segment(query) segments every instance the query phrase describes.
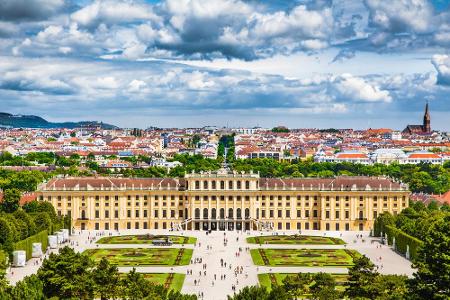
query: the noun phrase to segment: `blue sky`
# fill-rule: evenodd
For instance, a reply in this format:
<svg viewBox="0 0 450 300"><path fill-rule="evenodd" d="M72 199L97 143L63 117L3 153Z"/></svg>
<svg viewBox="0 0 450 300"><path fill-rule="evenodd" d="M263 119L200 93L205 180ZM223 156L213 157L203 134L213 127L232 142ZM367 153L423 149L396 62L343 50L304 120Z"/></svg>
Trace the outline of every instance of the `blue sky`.
<svg viewBox="0 0 450 300"><path fill-rule="evenodd" d="M22 114L37 114L54 121L95 119L127 127L172 126L184 127L208 125L249 126L330 127L349 128L388 127L401 129L407 124L420 123L425 102L430 101L433 128L450 131L450 52L450 20L449 1L401 0L389 1L367 0L295 0L291 1L185 0L146 1L142 0L0 0L0 99L3 111Z"/></svg>

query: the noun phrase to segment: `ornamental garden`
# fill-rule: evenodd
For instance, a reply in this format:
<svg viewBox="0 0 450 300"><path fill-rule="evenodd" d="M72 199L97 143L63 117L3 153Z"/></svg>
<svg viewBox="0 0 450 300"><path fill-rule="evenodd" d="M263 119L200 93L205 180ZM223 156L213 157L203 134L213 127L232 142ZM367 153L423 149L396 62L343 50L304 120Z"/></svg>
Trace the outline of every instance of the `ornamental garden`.
<svg viewBox="0 0 450 300"><path fill-rule="evenodd" d="M180 236L174 235L158 235L144 234L142 235L130 235L116 236L104 237L97 241L97 244L151 244L157 241L165 240L168 238L174 244L195 244L197 239L193 237Z"/></svg>
<svg viewBox="0 0 450 300"><path fill-rule="evenodd" d="M193 249L177 248L118 248L116 249L91 249L85 250L85 254L98 261L105 257L108 259L111 264L121 267L130 266L175 266L188 265L192 256Z"/></svg>

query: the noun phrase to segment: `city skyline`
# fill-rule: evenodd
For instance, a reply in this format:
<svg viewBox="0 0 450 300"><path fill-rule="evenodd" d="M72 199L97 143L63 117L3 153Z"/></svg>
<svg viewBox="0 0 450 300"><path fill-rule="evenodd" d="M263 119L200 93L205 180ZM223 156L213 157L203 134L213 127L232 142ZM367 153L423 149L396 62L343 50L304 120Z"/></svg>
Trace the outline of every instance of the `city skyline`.
<svg viewBox="0 0 450 300"><path fill-rule="evenodd" d="M243 127L284 125L293 128L375 128L386 127L401 130L408 124L420 123L425 103L429 102L433 129L448 130L450 67L448 48L450 38L449 1L397 1L389 5L370 0L360 1L246 1L224 0L146 1L140 0L118 1L66 1L62 0L28 1L5 0L0 15L0 96L3 112L39 115L51 121L97 120L123 127L199 127L207 125Z"/></svg>

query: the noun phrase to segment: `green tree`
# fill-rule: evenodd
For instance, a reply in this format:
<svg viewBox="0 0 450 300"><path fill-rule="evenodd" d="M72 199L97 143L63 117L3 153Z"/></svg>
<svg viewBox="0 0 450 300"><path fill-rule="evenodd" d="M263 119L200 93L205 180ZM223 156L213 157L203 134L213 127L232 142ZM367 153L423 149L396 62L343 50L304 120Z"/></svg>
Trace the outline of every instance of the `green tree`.
<svg viewBox="0 0 450 300"><path fill-rule="evenodd" d="M341 299L340 294L336 290L336 282L331 274L321 272L314 275L313 278L314 283L312 284L310 289L312 295L312 299L326 300Z"/></svg>
<svg viewBox="0 0 450 300"><path fill-rule="evenodd" d="M375 271L375 267L371 261L365 256L363 256L354 260L354 266L349 269L348 287L345 292L346 296L352 299L357 298L365 298L374 299L374 294L371 285L374 281L378 274Z"/></svg>
<svg viewBox="0 0 450 300"><path fill-rule="evenodd" d="M12 188L4 191L3 200L1 204L2 208L2 210L8 213L12 213L16 211L19 207L19 202L21 197L21 193L18 189L14 188Z"/></svg>
<svg viewBox="0 0 450 300"><path fill-rule="evenodd" d="M121 282L122 290L122 294L121 292L123 298L131 300L150 299L160 300L165 298L167 294L167 290L162 287L164 286L156 286L151 284L144 278L142 274L136 272L134 267L126 276Z"/></svg>
<svg viewBox="0 0 450 300"><path fill-rule="evenodd" d="M13 213L15 214L13 214L16 219L16 220L20 220L24 222L26 225L26 235L27 237L35 234L36 232L37 234L36 227L36 226L32 217L23 210L23 209L20 208Z"/></svg>
<svg viewBox="0 0 450 300"><path fill-rule="evenodd" d="M416 299L450 299L450 257L449 253L450 245L450 215L447 214L444 218L440 218L427 229L427 234L423 239L424 245L419 251L418 259L414 262L413 267L417 268L417 272L414 275L411 286L412 293Z"/></svg>
<svg viewBox="0 0 450 300"><path fill-rule="evenodd" d="M375 299L383 299L398 300L407 299L409 292L407 284L407 277L400 275L384 275L378 274L375 278L371 285Z"/></svg>
<svg viewBox="0 0 450 300"><path fill-rule="evenodd" d="M114 298L117 294L120 280L118 270L116 266L110 264L106 258L102 258L92 273L94 284L95 282L95 289L96 293L102 300L107 299Z"/></svg>
<svg viewBox="0 0 450 300"><path fill-rule="evenodd" d="M11 299L21 299L40 300L44 300L45 298L43 290L43 285L37 276L33 274L24 278L24 279L18 282L15 286L10 288L9 294L11 295Z"/></svg>
<svg viewBox="0 0 450 300"><path fill-rule="evenodd" d="M50 229L52 225L52 221L47 212L41 212L33 215L33 220L35 224L36 228L36 231L39 232L43 230L50 230Z"/></svg>
<svg viewBox="0 0 450 300"><path fill-rule="evenodd" d="M309 293L309 288L312 281L312 275L309 273L296 273L298 274L290 275L286 276L283 280L283 285L285 289L291 296L295 297L304 295Z"/></svg>
<svg viewBox="0 0 450 300"><path fill-rule="evenodd" d="M266 289L265 287L250 286L246 286L233 296L228 296L228 300L252 300L256 299L261 300L268 300L269 298L269 294Z"/></svg>
<svg viewBox="0 0 450 300"><path fill-rule="evenodd" d="M50 254L49 258L44 261L42 266L38 271L37 275L42 282L44 287L44 292L46 297L56 297L68 299L72 298L83 299L92 299L94 294L94 282L92 278L92 271L94 264L92 260L86 255L79 253L77 253L72 249L66 246L60 250L59 254Z"/></svg>

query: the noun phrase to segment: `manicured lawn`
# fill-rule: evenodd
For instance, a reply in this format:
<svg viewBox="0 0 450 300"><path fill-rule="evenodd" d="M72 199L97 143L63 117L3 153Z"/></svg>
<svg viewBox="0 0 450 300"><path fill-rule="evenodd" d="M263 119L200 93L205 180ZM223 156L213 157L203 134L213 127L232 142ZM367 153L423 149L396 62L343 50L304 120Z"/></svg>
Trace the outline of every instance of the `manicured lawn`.
<svg viewBox="0 0 450 300"><path fill-rule="evenodd" d="M325 267L351 267L353 264L353 257L359 257L360 255L357 251L344 249L251 249L251 256L255 265L284 266Z"/></svg>
<svg viewBox="0 0 450 300"><path fill-rule="evenodd" d="M153 240L164 240L169 237L173 244L195 244L197 238L193 237L189 237L173 235L156 235L146 234L144 235L130 235L116 236L104 237L97 241L98 244L151 244Z"/></svg>
<svg viewBox="0 0 450 300"><path fill-rule="evenodd" d="M260 285L266 287L269 291L273 288L272 287L273 284L277 285L282 285L283 283L283 279L289 275L295 275L295 273L290 274L286 273L275 273L271 274L267 273L262 273L264 274L258 274L258 279L260 283ZM343 291L345 286L347 282L348 275L346 274L332 274L334 273L330 274L333 276L336 281L337 285L336 289L339 290ZM276 281L273 283L272 280Z"/></svg>
<svg viewBox="0 0 450 300"><path fill-rule="evenodd" d="M173 273L143 273L141 274L145 277L144 278L157 285L164 285L171 290L180 291L183 285L185 278L185 274ZM125 276L125 274L122 275ZM172 277L172 279L169 278Z"/></svg>
<svg viewBox="0 0 450 300"><path fill-rule="evenodd" d="M102 257L106 257L112 264L119 266L163 266L184 265L188 265L192 256L193 249L157 248L125 248L121 249L89 249L83 252L98 262Z"/></svg>
<svg viewBox="0 0 450 300"><path fill-rule="evenodd" d="M294 235L271 235L267 236L258 236L246 238L248 243L257 244L294 244L307 245L305 244L314 245L342 245L346 243L339 238L318 236Z"/></svg>

